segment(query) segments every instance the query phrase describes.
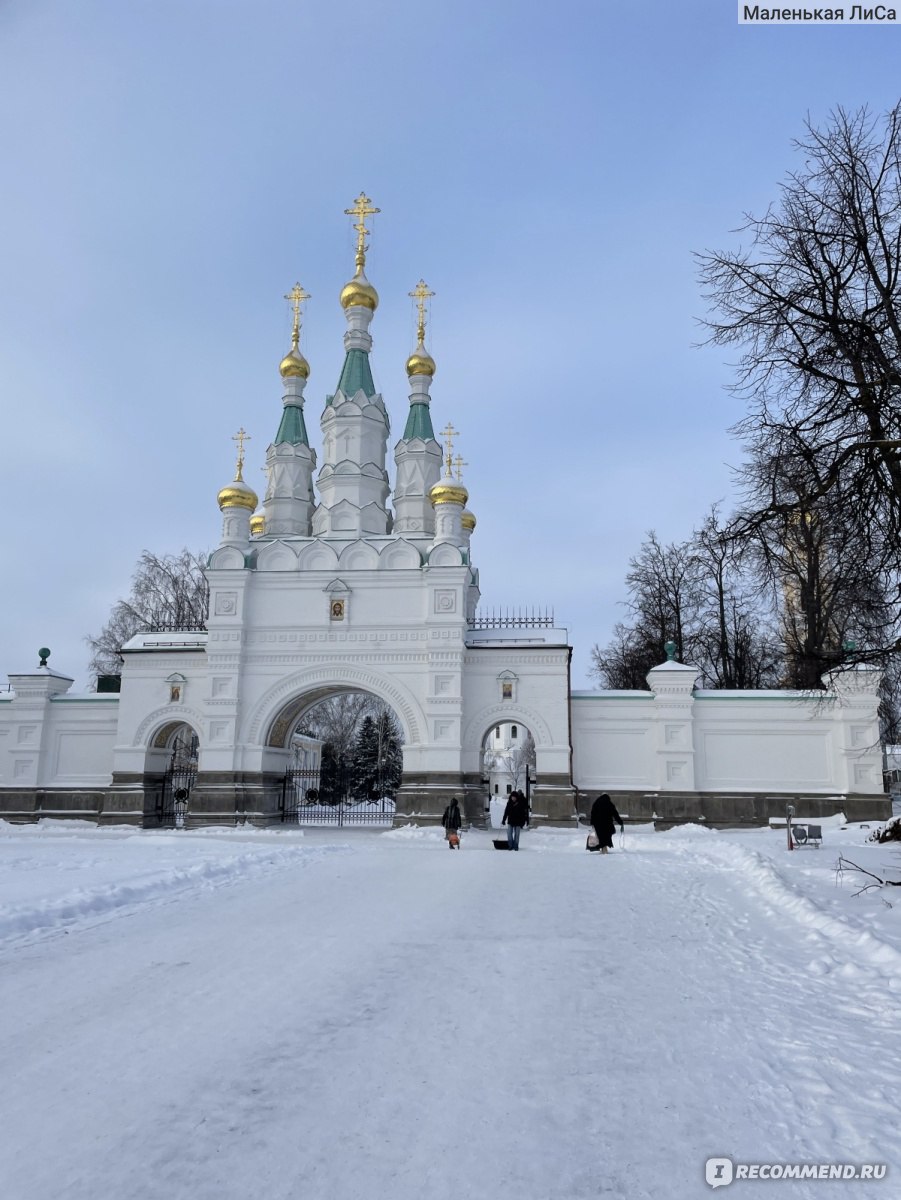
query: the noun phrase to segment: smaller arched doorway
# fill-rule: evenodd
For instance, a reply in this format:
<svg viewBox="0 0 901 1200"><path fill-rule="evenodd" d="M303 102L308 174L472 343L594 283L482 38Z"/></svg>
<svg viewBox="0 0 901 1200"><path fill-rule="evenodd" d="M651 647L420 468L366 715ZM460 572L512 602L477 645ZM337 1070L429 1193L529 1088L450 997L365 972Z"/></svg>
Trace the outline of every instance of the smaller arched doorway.
<svg viewBox="0 0 901 1200"><path fill-rule="evenodd" d="M196 783L198 761L199 739L195 730L186 722L170 722L157 732L147 752L145 768L145 800L144 825L154 827L185 828L189 818L191 794Z"/></svg>
<svg viewBox="0 0 901 1200"><path fill-rule="evenodd" d="M488 799L487 804L492 827L501 827L504 809L512 791L521 791L531 803L531 789L537 781L536 770L536 750L534 738L530 729L519 721L499 721L487 731L482 742L482 777L488 788Z"/></svg>

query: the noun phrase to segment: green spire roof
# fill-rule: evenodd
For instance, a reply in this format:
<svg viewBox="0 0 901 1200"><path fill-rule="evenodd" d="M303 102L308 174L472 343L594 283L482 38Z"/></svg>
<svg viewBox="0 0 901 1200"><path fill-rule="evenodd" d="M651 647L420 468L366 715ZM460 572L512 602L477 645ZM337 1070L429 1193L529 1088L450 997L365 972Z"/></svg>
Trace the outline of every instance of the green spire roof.
<svg viewBox="0 0 901 1200"><path fill-rule="evenodd" d="M292 403L284 407L282 418L273 444L289 443L295 445L301 444L307 446L309 445L302 408Z"/></svg>
<svg viewBox="0 0 901 1200"><path fill-rule="evenodd" d="M368 398L374 396L376 391L372 377L368 354L360 349L354 348L347 351L345 361L337 388L348 398L353 397L361 388ZM331 396L327 402L331 403Z"/></svg>
<svg viewBox="0 0 901 1200"><path fill-rule="evenodd" d="M429 405L422 403L412 403L402 438L407 441L419 438L423 440L434 440L434 434L430 414Z"/></svg>

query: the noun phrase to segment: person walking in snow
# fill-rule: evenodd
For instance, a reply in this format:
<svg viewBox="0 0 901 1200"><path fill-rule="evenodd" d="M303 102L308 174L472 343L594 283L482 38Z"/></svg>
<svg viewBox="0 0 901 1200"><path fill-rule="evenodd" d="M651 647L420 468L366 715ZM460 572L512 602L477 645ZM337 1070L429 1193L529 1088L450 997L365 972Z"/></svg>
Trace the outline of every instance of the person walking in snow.
<svg viewBox="0 0 901 1200"><path fill-rule="evenodd" d="M524 795L521 791L515 790L510 793L501 824L507 826L508 849L518 851L521 829L529 824L529 811L528 804Z"/></svg>
<svg viewBox="0 0 901 1200"><path fill-rule="evenodd" d="M462 818L457 798L453 797L450 804L446 808L443 815L442 822L445 829L445 836L450 849L459 848L460 841L459 836L459 831L462 825Z"/></svg>
<svg viewBox="0 0 901 1200"><path fill-rule="evenodd" d="M601 853L606 854L613 844L613 838L615 831L615 825L619 824L621 833L624 828L623 821L609 795L605 793L599 796L593 804L590 815L590 823L594 829L599 842Z"/></svg>

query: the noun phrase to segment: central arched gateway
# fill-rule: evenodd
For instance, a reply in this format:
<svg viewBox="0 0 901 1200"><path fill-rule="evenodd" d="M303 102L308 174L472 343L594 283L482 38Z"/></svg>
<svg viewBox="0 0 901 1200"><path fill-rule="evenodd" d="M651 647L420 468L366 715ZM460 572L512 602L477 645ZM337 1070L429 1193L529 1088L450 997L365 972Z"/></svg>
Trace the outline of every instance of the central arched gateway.
<svg viewBox="0 0 901 1200"><path fill-rule="evenodd" d="M296 698L285 707L270 728L269 739L279 749L290 748L291 758L285 772L279 812L281 823L320 826L390 826L394 823L396 795L403 780L403 731L394 709L370 693L343 687L318 689Z"/></svg>

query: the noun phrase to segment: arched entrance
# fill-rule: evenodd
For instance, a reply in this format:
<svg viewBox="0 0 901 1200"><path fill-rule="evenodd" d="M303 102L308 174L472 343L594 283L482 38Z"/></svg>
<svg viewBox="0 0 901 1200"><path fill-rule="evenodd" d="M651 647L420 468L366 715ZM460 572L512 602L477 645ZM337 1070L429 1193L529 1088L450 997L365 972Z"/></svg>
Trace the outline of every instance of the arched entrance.
<svg viewBox="0 0 901 1200"><path fill-rule="evenodd" d="M285 770L279 812L282 822L303 825L391 826L395 815L395 797L403 776L403 735L401 723L391 706L370 692L344 686L319 690L294 700L279 716L270 731L291 754Z"/></svg>
<svg viewBox="0 0 901 1200"><path fill-rule="evenodd" d="M144 814L144 826L183 828L187 825L190 809L190 800L197 778L199 740L196 731L187 723L174 720L157 731L147 751L144 778L145 809Z"/></svg>
<svg viewBox="0 0 901 1200"><path fill-rule="evenodd" d="M537 782L535 741L531 730L519 721L500 721L487 730L482 740L481 750L482 760L482 777L487 787L488 797L487 803L492 827L500 827L505 807L511 791L520 790L530 802L532 786Z"/></svg>

